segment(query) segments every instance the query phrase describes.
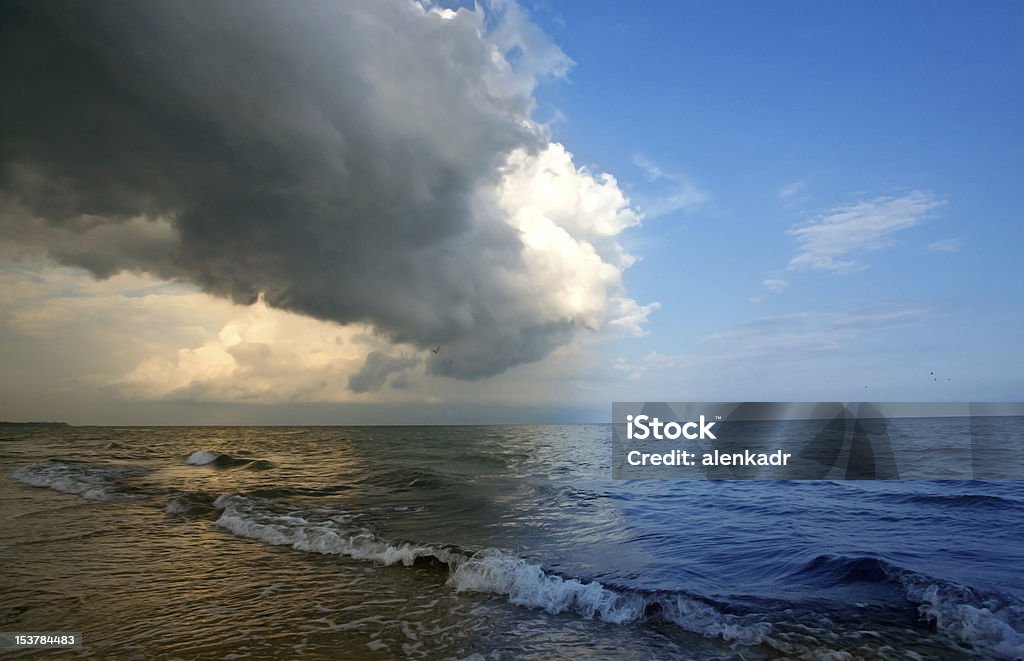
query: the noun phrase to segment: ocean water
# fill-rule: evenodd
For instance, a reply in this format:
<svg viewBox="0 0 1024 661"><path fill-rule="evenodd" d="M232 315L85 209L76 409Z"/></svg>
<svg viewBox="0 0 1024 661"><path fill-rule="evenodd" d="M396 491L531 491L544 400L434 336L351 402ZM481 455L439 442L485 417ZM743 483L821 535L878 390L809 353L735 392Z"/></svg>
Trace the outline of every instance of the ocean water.
<svg viewBox="0 0 1024 661"><path fill-rule="evenodd" d="M1024 482L733 482L611 481L609 425L570 426L311 428L2 428L0 441L0 631L83 631L84 648L44 655L108 658L417 658L972 659L1024 658Z"/></svg>

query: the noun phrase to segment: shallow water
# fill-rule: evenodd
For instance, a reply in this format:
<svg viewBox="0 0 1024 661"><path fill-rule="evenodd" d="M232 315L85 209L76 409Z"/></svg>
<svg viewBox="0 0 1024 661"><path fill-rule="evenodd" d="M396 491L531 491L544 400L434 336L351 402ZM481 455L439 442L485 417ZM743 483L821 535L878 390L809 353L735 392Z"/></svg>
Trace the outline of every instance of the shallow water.
<svg viewBox="0 0 1024 661"><path fill-rule="evenodd" d="M631 482L610 480L610 427L583 426L304 428L9 428L0 430L0 494L0 631L78 630L86 636L81 652L46 652L47 656L255 658L279 657L592 658L1024 658L1024 484L1009 482Z"/></svg>

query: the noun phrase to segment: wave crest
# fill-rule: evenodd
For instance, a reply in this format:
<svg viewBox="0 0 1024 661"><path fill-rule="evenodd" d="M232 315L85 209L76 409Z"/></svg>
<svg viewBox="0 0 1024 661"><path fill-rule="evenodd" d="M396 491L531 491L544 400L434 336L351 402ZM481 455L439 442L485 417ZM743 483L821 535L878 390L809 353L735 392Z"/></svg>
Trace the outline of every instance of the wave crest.
<svg viewBox="0 0 1024 661"><path fill-rule="evenodd" d="M539 608L553 614L571 611L588 618L594 617L618 624L643 618L646 604L643 598L635 594L624 594L605 588L598 581L584 582L577 579L567 579L546 573L541 567L515 555L495 549L489 549L475 554L457 565L447 583L458 591L485 592L507 596L511 604Z"/></svg>
<svg viewBox="0 0 1024 661"><path fill-rule="evenodd" d="M46 487L63 493L74 494L88 500L101 501L126 500L142 497L137 494L129 493L121 482L124 478L145 473L143 469L133 466L96 464L48 459L47 460L25 466L13 472L10 476L14 480L36 487Z"/></svg>
<svg viewBox="0 0 1024 661"><path fill-rule="evenodd" d="M220 453L203 450L199 450L191 453L185 460L186 464L194 466L212 466L216 468L244 468L250 470L267 470L275 467L272 462L244 457L238 457L225 453Z"/></svg>
<svg viewBox="0 0 1024 661"><path fill-rule="evenodd" d="M430 558L446 564L456 563L461 554L449 549L407 542L394 544L381 539L368 530L351 525L351 517L337 514L326 518L312 516L311 512L276 512L270 502L232 494L214 500L214 507L224 510L215 524L237 535L260 540L273 545L288 546L303 551L346 556L354 559L373 561L388 565L400 563L409 567L421 558Z"/></svg>
<svg viewBox="0 0 1024 661"><path fill-rule="evenodd" d="M445 566L449 574L447 584L458 592L478 592L504 596L514 605L542 609L552 614L568 613L616 624L652 620L666 621L693 633L748 645L767 641L771 626L757 619L722 613L713 604L679 592L646 593L604 585L597 581L559 576L515 554L497 549L487 549L474 553L456 547L408 542L390 542L353 523L354 517L344 514L329 515L323 510L284 510L273 501L233 494L219 497L213 506L224 510L215 524L237 535L303 551L342 556L389 565L399 564L410 566L423 558Z"/></svg>
<svg viewBox="0 0 1024 661"><path fill-rule="evenodd" d="M1024 659L1024 603L1005 595L983 594L973 589L933 579L917 574L906 572L895 578L902 587L908 600L917 605L918 613L935 626L938 631L970 646L976 651L993 658L1006 659Z"/></svg>

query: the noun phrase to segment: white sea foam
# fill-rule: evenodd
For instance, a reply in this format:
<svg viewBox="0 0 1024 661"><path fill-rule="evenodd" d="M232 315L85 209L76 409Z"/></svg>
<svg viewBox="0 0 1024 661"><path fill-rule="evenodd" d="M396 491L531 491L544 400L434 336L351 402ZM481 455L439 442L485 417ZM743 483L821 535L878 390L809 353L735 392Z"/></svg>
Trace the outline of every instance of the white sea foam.
<svg viewBox="0 0 1024 661"><path fill-rule="evenodd" d="M898 578L908 599L918 605L918 610L921 615L934 621L939 631L969 645L974 649L992 658L1007 659L1020 659L1024 657L1024 604L1011 602L1006 598L985 597L968 588L951 584L930 580L925 577L908 573Z"/></svg>
<svg viewBox="0 0 1024 661"><path fill-rule="evenodd" d="M448 585L459 592L480 592L504 596L514 605L542 609L552 614L569 613L617 624L643 620L652 606L666 620L692 632L743 644L756 644L766 640L770 629L768 624L722 613L709 604L679 593L648 595L605 587L600 582L561 577L547 572L540 566L505 550L489 549L470 555L431 545L389 542L364 529L353 525L350 517L326 516L322 513L285 511L269 501L234 494L218 497L213 506L224 510L215 524L237 535L303 551L345 556L390 565L396 564L411 565L419 558L433 558L449 566Z"/></svg>
<svg viewBox="0 0 1024 661"><path fill-rule="evenodd" d="M596 581L584 582L577 579L567 579L544 572L541 566L504 551L490 549L476 554L457 565L447 583L458 591L485 592L507 596L510 602L516 605L539 608L553 614L569 611L590 618L596 615L606 622L620 623L637 620L644 615L645 601L640 595L620 593L606 588Z"/></svg>
<svg viewBox="0 0 1024 661"><path fill-rule="evenodd" d="M662 617L688 631L711 637L718 637L728 642L735 642L745 645L753 645L768 641L771 628L767 622L748 621L737 616L722 613L709 604L682 594L673 594L660 597L657 601L662 608Z"/></svg>
<svg viewBox="0 0 1024 661"><path fill-rule="evenodd" d="M165 508L165 513L172 514L180 514L188 512L189 508L188 503L182 498L178 497L171 500Z"/></svg>
<svg viewBox="0 0 1024 661"><path fill-rule="evenodd" d="M194 465L198 466L202 465L206 465L215 461L219 458L220 454L213 452L200 450L194 452L186 459L186 463L190 465Z"/></svg>
<svg viewBox="0 0 1024 661"><path fill-rule="evenodd" d="M485 592L507 596L511 604L542 609L553 614L571 612L586 618L596 618L606 622L620 624L644 619L653 606L661 617L693 633L748 645L763 642L771 629L767 623L745 621L735 616L723 614L709 604L680 593L645 594L608 588L597 581L584 581L574 578L565 578L545 572L541 566L506 551L490 549L476 554L456 566L447 583L458 591Z"/></svg>
<svg viewBox="0 0 1024 661"><path fill-rule="evenodd" d="M296 513L283 513L275 511L267 502L238 495L227 495L217 499L213 506L224 510L215 524L237 535L260 540L273 545L288 546L304 551L343 556L390 565L400 563L409 567L419 558L432 557L442 562L455 563L459 554L437 547L407 543L393 544L381 539L368 530L348 525L344 517L335 516L322 520L310 520Z"/></svg>
<svg viewBox="0 0 1024 661"><path fill-rule="evenodd" d="M47 460L25 466L13 472L10 478L29 485L39 487L47 487L60 492L78 495L88 500L104 501L132 499L140 496L123 492L119 481L124 477L141 472L138 468L123 466Z"/></svg>

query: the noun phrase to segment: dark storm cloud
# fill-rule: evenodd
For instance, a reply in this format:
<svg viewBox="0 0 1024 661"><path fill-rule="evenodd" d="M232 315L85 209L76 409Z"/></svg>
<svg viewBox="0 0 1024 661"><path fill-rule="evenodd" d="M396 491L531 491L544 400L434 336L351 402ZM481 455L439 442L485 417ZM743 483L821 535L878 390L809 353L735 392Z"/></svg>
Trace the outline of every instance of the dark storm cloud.
<svg viewBox="0 0 1024 661"><path fill-rule="evenodd" d="M442 343L446 351L428 364L434 373L466 378L487 376L541 357L573 334L573 320L530 314L521 293L495 280L493 273L521 271L521 242L509 224L486 221L493 210L480 203L476 192L496 175L505 155L515 147L537 150L546 140L525 118L531 103L528 84L494 57L477 15L465 12L449 21L402 0L362 2L4 2L0 7L0 125L4 126L0 159L0 228L6 241L46 249L54 259L106 276L126 268L192 282L210 293L248 304L262 291L268 304L326 320L369 323L392 340L424 347ZM507 27L501 33L502 46L522 47Z"/></svg>
<svg viewBox="0 0 1024 661"><path fill-rule="evenodd" d="M364 364L361 369L349 378L349 387L353 392L362 393L378 390L382 388L392 374L398 373L397 380L400 388L404 385L401 373L419 363L419 359L413 357L399 356L393 356L377 351L372 351L367 356Z"/></svg>

